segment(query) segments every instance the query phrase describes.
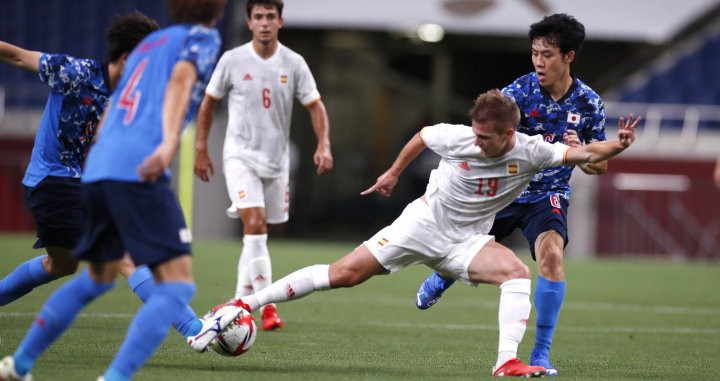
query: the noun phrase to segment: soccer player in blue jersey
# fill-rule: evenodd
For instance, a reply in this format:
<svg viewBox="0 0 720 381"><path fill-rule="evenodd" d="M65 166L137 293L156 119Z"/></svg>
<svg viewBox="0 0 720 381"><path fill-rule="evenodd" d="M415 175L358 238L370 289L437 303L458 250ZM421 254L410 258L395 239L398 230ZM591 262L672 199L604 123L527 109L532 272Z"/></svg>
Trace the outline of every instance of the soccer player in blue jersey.
<svg viewBox="0 0 720 381"><path fill-rule="evenodd" d="M80 199L80 177L88 148L95 135L95 130L108 98L120 79L127 57L135 46L146 36L159 28L158 24L141 13L136 11L128 15L116 18L108 28L106 62L89 59L82 59L63 54L51 54L28 50L0 41L0 61L39 74L40 79L50 86L51 90L37 133L30 162L23 180L25 198L36 222L38 239L33 248L45 248L47 254L36 257L22 264L0 281L0 306L10 303L28 293L36 287L75 272L79 261L70 253L81 237L85 211ZM130 258L125 258L120 272L126 276L131 287L141 300L146 301L154 289L152 273L146 266L136 269ZM186 337L197 333L202 325L189 306L173 325Z"/></svg>
<svg viewBox="0 0 720 381"><path fill-rule="evenodd" d="M605 113L601 98L589 87L571 74L570 66L581 48L585 35L584 26L573 17L565 14L554 14L531 26L529 31L534 71L517 79L502 90L505 95L514 99L521 111L521 120L517 131L532 135L542 135L545 141L554 142L563 141L563 134L569 133L565 143L571 145L605 140ZM550 363L549 352L559 312L565 293L565 277L563 267L563 250L568 241L566 217L571 193L569 180L574 167L570 165L546 169L540 172L534 177L525 191L510 205L497 214L490 234L495 236L497 241L501 241L517 228L521 229L529 244L533 259L538 263L538 274L535 291L535 306L537 313L535 345L530 360L531 365L545 366L548 375L556 375L557 371ZM435 272L425 280L418 290L416 304L419 309L426 309L436 303L444 291L452 285L455 280ZM607 161L579 166L587 174L603 174L607 168Z"/></svg>
<svg viewBox="0 0 720 381"><path fill-rule="evenodd" d="M168 7L175 25L155 32L146 37L127 59L125 71L109 100L98 140L89 153L82 181L81 199L88 212L81 239L73 254L78 258L89 262L88 269L59 288L47 301L14 355L0 361L0 377L6 379L23 379L29 377L29 373L39 355L66 330L83 307L112 288L125 252L129 252L134 262L151 268L157 285L132 322L124 342L114 360L101 379L109 381L129 380L161 344L171 324L187 306L195 291L191 275L190 236L178 203L169 186L169 166L177 148L181 129L194 115L212 71L220 45L219 33L212 27L222 13L226 0L168 0ZM239 307L222 311L212 323L201 330L198 340L213 337L240 312Z"/></svg>

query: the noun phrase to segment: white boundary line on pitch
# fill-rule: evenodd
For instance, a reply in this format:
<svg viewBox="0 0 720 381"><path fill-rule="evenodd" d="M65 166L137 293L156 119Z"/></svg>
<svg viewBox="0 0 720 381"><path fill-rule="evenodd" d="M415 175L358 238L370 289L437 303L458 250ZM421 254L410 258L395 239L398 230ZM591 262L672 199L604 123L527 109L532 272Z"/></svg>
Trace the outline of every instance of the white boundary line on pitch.
<svg viewBox="0 0 720 381"><path fill-rule="evenodd" d="M599 326L588 327L570 326L564 325L561 330L566 332L621 333L678 334L699 334L720 335L720 329L706 328L674 327L597 327ZM436 324L380 322L366 321L361 323L353 323L353 325L398 328L407 328L429 330L435 329L454 330L466 330L497 331L498 327L494 325L458 324ZM79 318L100 319L131 319L135 316L131 314L115 313L83 313L78 316ZM312 320L313 321L299 320L288 320L288 322L307 324L338 325L336 324L346 325L346 322L335 322ZM5 317L35 317L37 313L23 312L0 312L0 318ZM528 327L527 331L535 331L534 327Z"/></svg>
<svg viewBox="0 0 720 381"><path fill-rule="evenodd" d="M692 307L653 305L621 304L617 304L597 302L565 302L562 309L567 309L585 311L602 311L627 312L679 315L703 315L720 316L720 308ZM498 301L493 301L463 297L464 298L450 298L443 299L442 308L463 306L461 307L478 307L486 309L497 309ZM325 304L329 302L340 304L356 304L356 301L351 298L343 297L325 297L321 299L307 299L306 303L318 303ZM409 303L407 299L403 299L392 297L380 297L376 298L366 298L365 300L377 305L389 305L398 306L398 302L404 304Z"/></svg>

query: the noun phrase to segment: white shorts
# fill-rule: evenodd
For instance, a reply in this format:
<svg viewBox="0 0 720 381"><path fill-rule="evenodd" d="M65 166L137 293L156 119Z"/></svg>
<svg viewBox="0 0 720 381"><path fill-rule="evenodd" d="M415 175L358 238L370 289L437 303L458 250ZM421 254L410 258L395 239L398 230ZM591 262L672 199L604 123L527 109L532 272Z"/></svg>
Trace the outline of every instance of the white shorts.
<svg viewBox="0 0 720 381"><path fill-rule="evenodd" d="M266 208L267 224L279 224L289 220L289 172L284 172L279 178L260 178L255 171L238 159L226 159L224 163L224 172L228 193L232 203L227 215L232 218L237 218L236 209L243 209L257 207Z"/></svg>
<svg viewBox="0 0 720 381"><path fill-rule="evenodd" d="M462 242L454 242L438 232L437 225L429 207L424 201L417 199L408 205L400 216L389 226L385 227L368 240L363 243L383 267L391 273L408 266L418 264L424 264L438 271L451 276L471 286L477 286L476 282L469 281L468 268L472 260L487 242L494 240L494 236L477 234Z"/></svg>

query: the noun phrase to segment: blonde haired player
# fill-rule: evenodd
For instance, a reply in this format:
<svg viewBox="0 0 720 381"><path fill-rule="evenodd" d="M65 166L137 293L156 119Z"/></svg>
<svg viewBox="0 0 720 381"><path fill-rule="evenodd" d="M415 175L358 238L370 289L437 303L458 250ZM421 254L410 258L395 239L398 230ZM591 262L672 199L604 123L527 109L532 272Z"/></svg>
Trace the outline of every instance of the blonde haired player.
<svg viewBox="0 0 720 381"><path fill-rule="evenodd" d="M312 74L303 58L278 42L278 33L283 24L282 12L283 2L278 0L249 0L247 4L248 26L253 36L252 41L224 53L220 59L207 88L205 97L199 111L196 150L195 174L203 181L209 181L209 177L214 171L208 152L207 139L212 122L214 109L221 98L229 94L228 111L229 117L223 151L223 163L228 193L232 203L228 211L228 217L243 219L243 247L239 262L235 299L267 287L272 281L271 263L267 246L267 224L279 224L289 220L289 137L293 98L297 98L308 110L318 142L314 157L318 175L332 169L333 161L330 146L328 117ZM283 324L273 304L262 310L262 326L265 331L280 328Z"/></svg>
<svg viewBox="0 0 720 381"><path fill-rule="evenodd" d="M478 96L471 112L472 126L442 124L426 127L406 144L391 167L363 195L376 192L389 197L403 171L427 146L442 157L438 168L431 173L425 194L409 204L397 219L334 264L310 266L290 274L264 289L236 301L215 307L216 311L230 304L254 311L266 304L298 299L315 291L355 286L375 275L391 273L411 265L423 264L472 286L487 282L500 287L498 357L492 373L496 376L541 376L547 374L544 366L527 366L517 359L517 350L525 331L531 308L530 297L531 284L529 268L509 249L498 243L488 234L496 213L511 203L524 189L538 171L563 164L596 163L618 154L633 143L636 120L633 124L632 116L625 122L621 117L618 134L619 140L593 143L576 147L545 142L540 136L530 136L515 131L520 118L519 110L512 99L505 97L499 90L492 90Z"/></svg>

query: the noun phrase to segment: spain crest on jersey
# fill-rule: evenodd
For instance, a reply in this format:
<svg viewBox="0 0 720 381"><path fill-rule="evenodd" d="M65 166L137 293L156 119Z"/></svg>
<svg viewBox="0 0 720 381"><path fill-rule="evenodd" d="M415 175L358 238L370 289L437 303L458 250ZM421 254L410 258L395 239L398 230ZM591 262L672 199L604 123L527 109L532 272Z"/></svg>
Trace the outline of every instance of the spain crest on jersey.
<svg viewBox="0 0 720 381"><path fill-rule="evenodd" d="M516 163L508 163L507 168L507 173L510 174L517 174L518 172L518 164Z"/></svg>
<svg viewBox="0 0 720 381"><path fill-rule="evenodd" d="M288 76L283 74L281 74L280 77L280 81L282 84L286 84L288 81Z"/></svg>

